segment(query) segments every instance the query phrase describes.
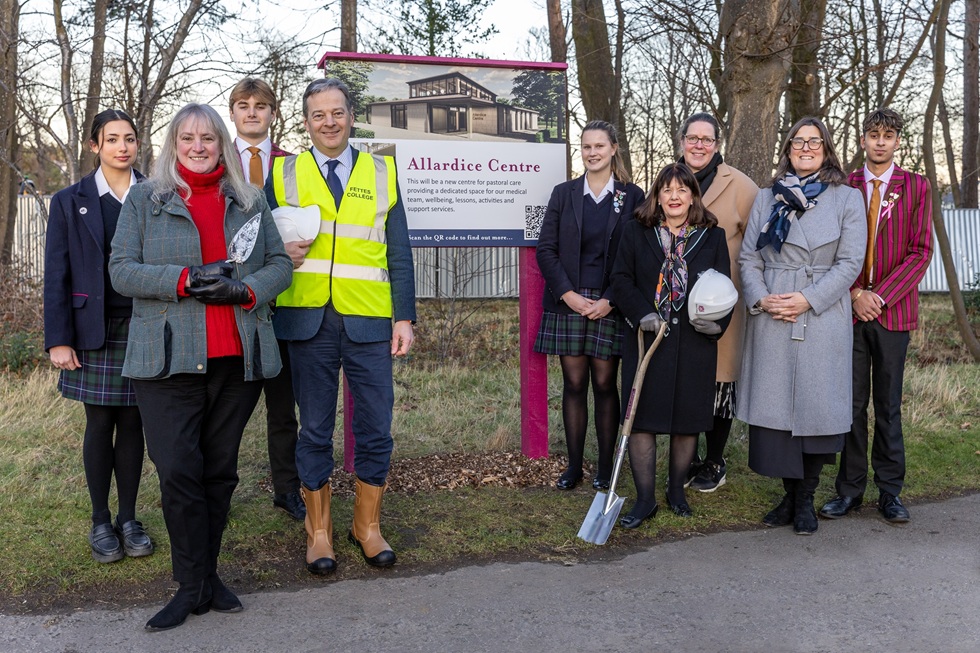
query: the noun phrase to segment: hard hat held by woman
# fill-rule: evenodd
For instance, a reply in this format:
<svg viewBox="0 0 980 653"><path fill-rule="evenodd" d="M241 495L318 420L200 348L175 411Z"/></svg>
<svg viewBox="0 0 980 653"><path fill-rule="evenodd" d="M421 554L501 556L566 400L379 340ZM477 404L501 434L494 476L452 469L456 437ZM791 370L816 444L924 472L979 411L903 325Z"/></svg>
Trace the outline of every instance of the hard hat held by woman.
<svg viewBox="0 0 980 653"><path fill-rule="evenodd" d="M730 278L712 268L700 274L688 297L688 315L690 320L718 321L731 313L738 300L738 291Z"/></svg>

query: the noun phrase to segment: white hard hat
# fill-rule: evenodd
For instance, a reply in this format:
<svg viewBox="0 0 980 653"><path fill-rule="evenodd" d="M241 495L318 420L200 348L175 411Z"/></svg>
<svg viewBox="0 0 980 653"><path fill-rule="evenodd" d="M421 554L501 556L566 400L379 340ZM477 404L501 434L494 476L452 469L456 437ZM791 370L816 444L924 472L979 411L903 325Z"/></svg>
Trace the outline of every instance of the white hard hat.
<svg viewBox="0 0 980 653"><path fill-rule="evenodd" d="M730 313L738 300L738 293L733 283L729 277L713 269L709 269L700 274L692 289L688 294L688 313L691 320L698 319L710 321L716 321L722 319Z"/></svg>

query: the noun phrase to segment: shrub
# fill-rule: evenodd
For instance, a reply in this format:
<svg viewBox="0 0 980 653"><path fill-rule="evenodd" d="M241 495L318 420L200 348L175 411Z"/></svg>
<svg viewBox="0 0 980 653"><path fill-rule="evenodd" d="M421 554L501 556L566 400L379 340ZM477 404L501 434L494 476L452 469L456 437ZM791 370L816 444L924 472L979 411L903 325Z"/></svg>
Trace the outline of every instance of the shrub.
<svg viewBox="0 0 980 653"><path fill-rule="evenodd" d="M18 373L31 371L44 359L43 342L43 314L42 285L40 281L32 276L26 267L15 262L0 266L0 286L10 290L10 294L0 306L0 369Z"/></svg>

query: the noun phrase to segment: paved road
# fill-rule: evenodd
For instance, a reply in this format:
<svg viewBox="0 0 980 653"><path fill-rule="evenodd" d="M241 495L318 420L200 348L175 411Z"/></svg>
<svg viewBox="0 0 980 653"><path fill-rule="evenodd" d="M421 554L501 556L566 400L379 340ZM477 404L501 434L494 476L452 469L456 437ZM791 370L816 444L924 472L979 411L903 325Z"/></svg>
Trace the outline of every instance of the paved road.
<svg viewBox="0 0 980 653"><path fill-rule="evenodd" d="M800 538L787 529L715 534L656 546L616 561L563 566L555 563L494 564L431 575L336 582L318 588L242 596L247 610L235 615L208 613L165 633L145 634L141 627L159 606L117 612L83 611L68 615L0 616L0 651L15 653L143 652L401 652L560 652L627 651L686 653L835 653L861 651L897 653L977 653L980 649L980 502L979 494L928 505L911 505L914 522L898 528L884 523L870 507L837 523L822 521L817 535Z"/></svg>

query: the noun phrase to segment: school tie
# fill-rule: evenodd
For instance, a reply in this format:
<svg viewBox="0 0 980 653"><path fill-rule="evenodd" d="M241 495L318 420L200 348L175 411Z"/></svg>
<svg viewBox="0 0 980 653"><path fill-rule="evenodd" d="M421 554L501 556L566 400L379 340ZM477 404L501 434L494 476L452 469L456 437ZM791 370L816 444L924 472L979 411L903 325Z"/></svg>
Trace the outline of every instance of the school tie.
<svg viewBox="0 0 980 653"><path fill-rule="evenodd" d="M880 186L882 182L878 179L872 180L873 188L870 201L867 218L868 226L868 232L862 284L864 288L871 288L872 284L872 271L874 260L874 249L876 238L878 219L880 207Z"/></svg>
<svg viewBox="0 0 980 653"><path fill-rule="evenodd" d="M260 155L261 149L253 146L246 149L252 154L249 163L249 182L261 188L264 184L262 160Z"/></svg>
<svg viewBox="0 0 980 653"><path fill-rule="evenodd" d="M328 187L334 199L336 207L339 211L340 204L344 192L344 188L336 172L336 169L340 162L338 159L327 160L328 171L326 179Z"/></svg>

